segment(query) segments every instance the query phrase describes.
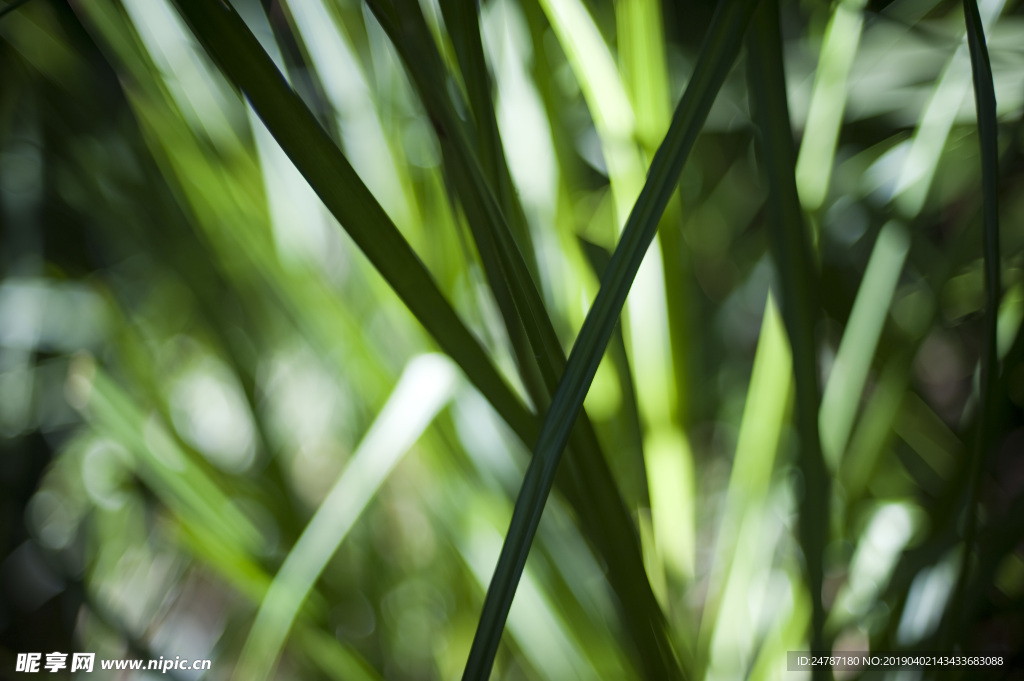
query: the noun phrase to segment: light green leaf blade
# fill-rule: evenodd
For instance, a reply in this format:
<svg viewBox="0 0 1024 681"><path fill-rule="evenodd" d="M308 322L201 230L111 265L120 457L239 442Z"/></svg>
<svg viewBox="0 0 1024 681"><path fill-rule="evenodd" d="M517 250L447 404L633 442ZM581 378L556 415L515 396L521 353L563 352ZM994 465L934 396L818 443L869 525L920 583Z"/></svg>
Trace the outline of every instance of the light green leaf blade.
<svg viewBox="0 0 1024 681"><path fill-rule="evenodd" d="M450 398L455 386L455 372L451 363L441 355L422 355L409 362L392 394L335 483L287 556L264 597L236 668L235 679L260 681L269 677L302 605L325 567L365 508L402 456L411 447Z"/></svg>
<svg viewBox="0 0 1024 681"><path fill-rule="evenodd" d="M886 224L878 236L869 261L822 397L819 420L823 453L830 471L834 473L839 468L849 440L876 349L910 245L910 237L901 223L894 221Z"/></svg>
<svg viewBox="0 0 1024 681"><path fill-rule="evenodd" d="M769 506L767 500L782 432L791 403L792 373L792 355L778 308L770 296L766 302L726 497L725 510L715 548L711 593L701 618L699 659L712 678L723 678L740 673L735 663L753 653L755 639L751 627L737 626L749 613L751 590L757 588L757 576L771 565L770 553L775 550L775 542L766 542L757 538L771 525L762 521ZM755 534L754 541L748 541L751 533Z"/></svg>
<svg viewBox="0 0 1024 681"><path fill-rule="evenodd" d="M836 4L828 23L822 44L804 133L796 165L796 178L802 204L807 211L814 211L821 207L827 192L836 150L839 131L842 124L848 89L848 80L860 38L863 22L863 10L866 0L845 0Z"/></svg>

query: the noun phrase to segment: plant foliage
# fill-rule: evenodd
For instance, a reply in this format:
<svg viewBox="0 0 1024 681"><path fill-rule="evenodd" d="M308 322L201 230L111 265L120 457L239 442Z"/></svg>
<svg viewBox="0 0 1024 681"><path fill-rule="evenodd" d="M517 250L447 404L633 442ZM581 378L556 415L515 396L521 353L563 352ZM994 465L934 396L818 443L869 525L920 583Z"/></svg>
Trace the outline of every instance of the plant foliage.
<svg viewBox="0 0 1024 681"><path fill-rule="evenodd" d="M102 657L212 659L210 678L468 679L783 679L789 650L938 651L1002 655L1010 670L1024 649L1024 333L1023 191L1024 26L1019 5L998 0L802 3L785 0L679 3L650 0L124 0L15 2L0 8L0 443L5 463L0 643L5 661L32 650L91 651ZM924 671L924 677L969 678L963 668Z"/></svg>

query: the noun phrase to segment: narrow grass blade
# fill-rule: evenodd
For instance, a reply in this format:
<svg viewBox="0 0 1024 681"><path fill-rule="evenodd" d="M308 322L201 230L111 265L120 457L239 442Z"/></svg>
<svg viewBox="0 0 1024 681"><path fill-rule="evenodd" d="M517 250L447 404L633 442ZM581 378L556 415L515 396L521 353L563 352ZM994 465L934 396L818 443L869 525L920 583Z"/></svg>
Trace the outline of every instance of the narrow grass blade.
<svg viewBox="0 0 1024 681"><path fill-rule="evenodd" d="M644 438L644 455L649 493L653 538L658 557L668 573L677 580L693 580L696 544L695 477L693 454L688 440L681 429L663 424Z"/></svg>
<svg viewBox="0 0 1024 681"><path fill-rule="evenodd" d="M625 0L616 4L619 55L621 67L636 117L636 131L641 145L652 153L656 150L670 122L671 107L669 93L669 80L666 59L664 28L661 3L656 0Z"/></svg>
<svg viewBox="0 0 1024 681"><path fill-rule="evenodd" d="M890 438L909 384L912 356L908 353L900 353L886 361L880 372L874 388L856 428L850 439L847 451L836 474L846 493L848 504L855 502L865 494L874 469Z"/></svg>
<svg viewBox="0 0 1024 681"><path fill-rule="evenodd" d="M636 136L645 152L652 156L670 125L671 115L664 20L660 0L624 0L616 4L618 54L626 88L631 98L636 119ZM691 333L694 278L689 266L689 256L682 229L682 201L678 194L670 200L662 219L665 229L659 229L658 240L661 252L663 278L664 313L668 321L667 336L675 389L668 402L674 402L674 418L682 429L688 427L692 416L691 375L699 342ZM633 300L640 298L637 278L633 290ZM653 358L660 361L664 355L658 354ZM655 353L661 349L652 344ZM658 371L665 374L663 365Z"/></svg>
<svg viewBox="0 0 1024 681"><path fill-rule="evenodd" d="M289 86L238 15L228 5L197 0L181 0L177 6L200 42L218 63L231 81L242 90L262 120L323 202L445 352L451 356L519 436L529 443L536 431L535 421L504 381L480 344L466 328L438 288L424 266L350 165L294 91Z"/></svg>
<svg viewBox="0 0 1024 681"><path fill-rule="evenodd" d="M806 210L814 211L822 206L828 189L840 129L846 104L848 79L860 39L863 22L863 11L866 0L843 0L835 5L823 39L803 137L796 165L796 178L801 202Z"/></svg>
<svg viewBox="0 0 1024 681"><path fill-rule="evenodd" d="M636 117L611 53L586 7L578 0L541 0L541 4L579 82L582 93L590 111L599 137L620 224L625 221L643 183L644 162L634 141L636 130Z"/></svg>
<svg viewBox="0 0 1024 681"><path fill-rule="evenodd" d="M625 497L638 507L650 507L645 465L643 460L642 423L639 410L636 386L632 376L622 328L620 323L614 332L607 351L622 390L622 402L617 415L620 433L615 439L623 448L623 455L611 461L618 486L622 489ZM610 259L611 252L582 238L578 238L583 252L596 277L600 279Z"/></svg>
<svg viewBox="0 0 1024 681"><path fill-rule="evenodd" d="M281 566L261 604L236 668L235 679L262 681L270 675L299 611L323 570L369 502L403 455L415 442L452 395L455 384L454 367L441 355L424 355L410 361L388 401Z"/></svg>
<svg viewBox="0 0 1024 681"><path fill-rule="evenodd" d="M504 214L508 219L516 241L533 273L535 261L532 240L523 210L518 200L500 135L493 99L493 87L484 53L480 28L479 6L477 0L443 0L440 5L448 32L452 39L470 106L474 116L477 145L481 166L489 181Z"/></svg>
<svg viewBox="0 0 1024 681"><path fill-rule="evenodd" d="M298 33L309 54L310 68L322 85L323 96L333 109L342 144L359 175L398 226L411 227L420 221L407 167L396 161L395 150L389 143L380 118L379 104L375 105L370 94L370 85L344 26L335 20L327 5L317 0L290 0L287 4Z"/></svg>
<svg viewBox="0 0 1024 681"><path fill-rule="evenodd" d="M654 148L669 126L667 84L657 66L645 66L643 76L635 71L629 75L638 79L632 85L645 104L654 104L654 109L635 112L611 51L586 7L578 0L541 0L541 5L547 16L579 84L600 141L616 213L616 228L624 224L644 182L645 161L636 140L639 133L638 117L642 115L646 126L645 136ZM686 450L685 436L672 421L676 411L676 394L672 381L675 376L666 311L672 309L668 306L661 243L655 242L631 286L632 292L623 319L631 364L638 383L644 388L638 395L639 406L650 437L657 442L681 441ZM661 26L650 26L649 11L631 4L617 6L620 15L632 18L620 31L631 29L641 34L658 32ZM636 67L639 36L633 35L633 63ZM663 69L664 55L650 54L648 61L660 62ZM684 558L678 567L683 572L689 572L684 566L692 561ZM666 535L658 531L659 517L654 512L655 534ZM654 39L646 48L657 48L661 41ZM660 477L659 472L649 471L650 476ZM683 455L689 468L689 456Z"/></svg>
<svg viewBox="0 0 1024 681"><path fill-rule="evenodd" d="M538 407L546 404L547 398L535 377L537 372L536 343L530 339L523 299L517 300L515 282L510 282L502 261L502 254L516 259L521 287L532 287L532 276L514 241L507 221L490 186L490 180L482 167L470 141L470 126L461 120L446 92L449 76L425 17L417 10L400 11L388 0L371 0L368 5L396 48L433 124L441 145L449 181L460 197L482 263L485 276L502 316L522 378ZM534 313L546 318L542 302Z"/></svg>
<svg viewBox="0 0 1024 681"><path fill-rule="evenodd" d="M938 82L915 130L913 139L909 141L902 170L894 192L894 205L904 218L908 220L917 216L923 208L934 179L942 151L945 146L956 115L967 94L968 82L967 51L962 44L951 57ZM1001 14L1006 0L986 0L983 9L984 21L989 21Z"/></svg>
<svg viewBox="0 0 1024 681"><path fill-rule="evenodd" d="M515 310L502 310L506 324L514 339L514 327L522 323L543 374L555 361L553 356L561 353L558 340L525 260L512 235L510 224L489 184L487 176L471 143L466 124L461 121L444 86L449 77L421 12L405 9L400 10L389 0L371 0L368 4L398 50L440 138L446 165L461 199L492 289L499 302L509 297L515 306Z"/></svg>
<svg viewBox="0 0 1024 681"><path fill-rule="evenodd" d="M859 289L822 398L819 420L823 453L831 473L838 470L849 440L876 349L910 245L910 239L904 226L896 220L883 227L877 239Z"/></svg>
<svg viewBox="0 0 1024 681"><path fill-rule="evenodd" d="M563 449L623 306L630 287L646 251L655 235L659 219L674 189L683 165L717 94L740 50L744 34L756 3L751 0L720 4L690 82L678 107L668 134L655 156L645 185L627 221L623 234L603 278L600 289L571 352L565 371L543 423L542 430L514 510L512 520L487 597L463 679L486 679L489 675L505 621ZM673 657L672 650L663 650L662 655Z"/></svg>
<svg viewBox="0 0 1024 681"><path fill-rule="evenodd" d="M646 426L642 461L649 483L654 551L677 581L688 582L695 575L696 553L696 466L687 431L691 414L691 371L696 343L692 329L692 290L695 280L687 264L690 256L683 242L681 198L675 193L662 216L662 227L634 282L624 315L629 332L632 367L641 390L636 395ZM645 152L653 155L670 122L669 90L661 3L657 0L626 0L616 3L618 53L624 83L631 98L636 119L636 136ZM584 78L593 75L586 60L580 72ZM566 31L576 31L579 25L572 25Z"/></svg>
<svg viewBox="0 0 1024 681"><path fill-rule="evenodd" d="M766 637L759 650L749 672L746 677L747 681L771 681L779 678L779 670L786 666L788 652L801 645L810 617L810 605L807 597L797 586L796 579L789 580L790 593L792 593L792 604L786 614L779 613L780 619L772 630L778 634Z"/></svg>
<svg viewBox="0 0 1024 681"><path fill-rule="evenodd" d="M998 323L1001 289L998 201L999 172L997 114L992 71L982 21L976 0L963 0L972 70L981 158L983 205L983 242L985 281L985 342L981 362L978 417L976 421L975 448L971 462L964 549L958 577L944 629L948 638L955 627L962 629L961 618L965 615L968 574L978 526L977 506L979 502L982 474L991 452L995 430L999 380Z"/></svg>
<svg viewBox="0 0 1024 681"><path fill-rule="evenodd" d="M537 365L543 384L532 394L538 405L547 406L566 367L566 357L540 294L468 140L464 124L458 119L451 101L438 95L438 84L446 79L445 69L421 14L412 11L398 12L388 0L372 0L370 6L398 49L441 138L445 161L460 196L490 284L501 309L523 373ZM608 580L616 593L629 632L637 647L641 665L650 679L665 679L678 675L678 663L661 652L670 649L663 615L648 583L636 532L586 412L582 412L577 427L570 431L572 453L561 485L578 512L584 531L608 566ZM516 346L521 328L530 346Z"/></svg>
<svg viewBox="0 0 1024 681"><path fill-rule="evenodd" d="M766 304L737 442L724 509L714 553L710 594L719 594L708 598L701 619L698 658L699 670L717 669L716 678L738 673L732 665L736 659L719 659L722 655L712 657L712 650L736 650L739 646L751 647L753 643L749 626L737 631L736 623L748 612L747 595L754 577L765 548L744 543L741 536L743 528L752 528L758 533L763 525L756 520L764 513L780 439L790 405L792 388L792 356L782 320L775 303L769 296Z"/></svg>
<svg viewBox="0 0 1024 681"><path fill-rule="evenodd" d="M693 458L687 437L679 425L678 387L673 382L679 374L674 365L684 360L673 353L670 327L680 330L680 289L667 290L667 275L676 267L664 268L665 255L660 241L653 243L631 286L632 291L623 318L633 372L641 389L637 396L645 426L644 457L650 496L654 541L667 569L682 581L693 577L695 552L694 527ZM590 13L579 0L545 0L541 3L568 58L592 116L602 148L619 224L624 223L644 180L645 161L635 140L639 132L638 117L643 115L645 138L660 141L668 127L667 80L663 71L664 57L660 39L660 24L651 19L659 14L653 3L621 5L616 9L628 20L621 31L631 30L633 77L634 94L649 108L635 113L613 57ZM638 52L649 62L657 62L660 66L645 66L640 74ZM678 204L668 210L678 219Z"/></svg>
<svg viewBox="0 0 1024 681"><path fill-rule="evenodd" d="M146 413L89 357L80 357L72 368L69 380L69 388L76 402L99 428L113 434L115 441L127 443L139 475L167 507L182 517L193 521L210 531L222 545L223 550L240 555L257 555L264 549L264 540L257 529L189 452L185 450L159 418Z"/></svg>
<svg viewBox="0 0 1024 681"><path fill-rule="evenodd" d="M581 650L566 622L559 618L559 609L552 603L536 576L527 571L517 592L517 605L508 622L509 633L522 647L526 656L537 669L538 678L548 681L561 681L565 679L596 679L602 676L593 667L587 651ZM471 572L479 583L486 586L494 556L500 550L502 539L499 528L482 518L475 518L471 523L470 530L460 543L459 549Z"/></svg>
<svg viewBox="0 0 1024 681"><path fill-rule="evenodd" d="M124 456L133 458L132 467L151 490L173 513L180 525L169 529L178 534L178 541L202 561L216 570L240 593L256 602L270 597L274 585L253 556L264 554L263 539L239 507L215 481L206 475L155 417L147 416L90 358L79 357L72 366L69 378L69 389L98 432L110 434L112 440L130 445ZM339 668L347 671L343 678L376 681L377 677L356 652L333 638L323 641L315 651L309 651L309 637L319 630L300 623L302 646L328 675ZM298 599L292 604L297 612L305 599ZM258 670L265 674L272 670L269 665ZM325 655L334 667L324 665ZM407 413L400 416L404 424Z"/></svg>
<svg viewBox="0 0 1024 681"><path fill-rule="evenodd" d="M814 294L816 275L795 180L795 156L787 100L777 0L765 0L760 7L750 34L748 70L753 112L769 188L768 209L771 246L782 288L782 309L794 360L797 428L800 436L799 465L803 475L804 492L800 506L800 541L804 553L805 575L812 605L811 650L823 650L824 607L822 601L823 557L829 526L830 482L822 455L818 429L819 393L815 328L818 304Z"/></svg>

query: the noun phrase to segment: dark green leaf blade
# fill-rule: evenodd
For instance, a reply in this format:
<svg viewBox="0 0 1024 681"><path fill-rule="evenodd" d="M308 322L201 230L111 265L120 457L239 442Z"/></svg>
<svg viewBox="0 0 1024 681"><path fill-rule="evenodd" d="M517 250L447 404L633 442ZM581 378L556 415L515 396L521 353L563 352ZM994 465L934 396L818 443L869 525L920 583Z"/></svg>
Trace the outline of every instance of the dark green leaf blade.
<svg viewBox="0 0 1024 681"><path fill-rule="evenodd" d="M823 639L825 616L822 600L823 555L827 537L830 481L822 454L818 425L820 394L816 356L815 326L819 307L814 294L816 277L811 248L798 197L795 178L795 154L787 100L777 0L765 0L758 11L749 35L748 72L754 120L769 188L768 203L772 251L781 283L783 317L793 350L798 432L800 436L799 465L804 477L804 494L800 504L800 542L804 553L805 575L812 605L811 650L825 650Z"/></svg>
<svg viewBox="0 0 1024 681"><path fill-rule="evenodd" d="M200 0L181 0L176 5L198 39L230 79L244 93L261 119L316 193L415 316L520 437L529 443L537 429L534 418L505 382L476 338L469 332L436 285L427 270L347 160L285 80L239 16L227 4Z"/></svg>
<svg viewBox="0 0 1024 681"><path fill-rule="evenodd" d="M659 219L673 192L681 170L714 100L740 50L745 31L756 4L754 0L720 4L700 55L692 78L677 109L667 136L653 159L646 183L626 223L622 237L602 279L601 286L569 357L567 366L543 423L541 433L514 510L510 527L486 599L463 679L486 679L489 675L505 621L563 449L621 311L630 287L648 247L655 236Z"/></svg>
<svg viewBox="0 0 1024 681"><path fill-rule="evenodd" d="M0 18L26 4L30 0L13 0L12 2L0 9Z"/></svg>
<svg viewBox="0 0 1024 681"><path fill-rule="evenodd" d="M469 141L471 135L439 85L449 78L422 14L408 10L399 13L389 0L372 0L369 4L398 50L436 128L452 184L460 196L490 286L499 305L523 379L538 407L547 407L565 369L567 360L538 288L500 204L490 187L495 179L489 179ZM680 673L668 639L666 622L648 580L635 526L610 470L595 431L585 411L581 410L570 436L570 455L558 483L579 515L584 532L608 567L608 578L637 651L640 666L652 681L679 677ZM480 116L494 118L489 106L489 89L478 72L472 89L477 91L472 107ZM475 31L463 15L457 15L463 42L479 42L479 36L468 35ZM495 125L492 143L501 148ZM500 168L491 172L500 181ZM539 385L532 375L539 370ZM516 203L513 218L520 214Z"/></svg>
<svg viewBox="0 0 1024 681"><path fill-rule="evenodd" d="M962 628L968 600L966 587L978 528L978 511L982 474L992 449L997 417L999 377L998 335L997 330L1001 290L1001 274L998 205L999 171L997 113L992 70L983 25L976 0L963 0L976 109L982 172L984 279L985 289L985 314L984 347L981 359L978 416L975 426L975 449L970 465L964 545L958 577L943 627L944 643L950 643L955 631Z"/></svg>
<svg viewBox="0 0 1024 681"><path fill-rule="evenodd" d="M459 67L462 74L470 107L475 122L477 146L480 157L480 164L497 198L502 211L508 220L516 240L532 273L536 274L534 250L525 215L517 197L501 138L493 101L493 84L487 67L480 28L479 6L477 0L441 0L440 5L446 26L454 44Z"/></svg>

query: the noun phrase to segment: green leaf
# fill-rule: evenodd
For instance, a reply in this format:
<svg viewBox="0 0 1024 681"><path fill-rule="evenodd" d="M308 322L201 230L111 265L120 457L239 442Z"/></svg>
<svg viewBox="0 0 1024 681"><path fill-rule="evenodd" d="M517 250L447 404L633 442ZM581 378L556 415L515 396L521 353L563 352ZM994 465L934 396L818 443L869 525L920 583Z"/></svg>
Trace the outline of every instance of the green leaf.
<svg viewBox="0 0 1024 681"><path fill-rule="evenodd" d="M720 4L692 78L677 109L668 133L654 158L645 185L626 223L622 237L603 277L600 289L571 352L567 366L543 423L542 430L515 507L512 522L488 593L463 679L486 679L489 675L505 621L562 452L619 316L630 287L648 247L655 236L659 219L674 189L683 166L714 99L739 53L746 28L756 3L752 0ZM658 651L667 660L672 660L672 650ZM666 669L675 668L675 663L665 662Z"/></svg>
<svg viewBox="0 0 1024 681"><path fill-rule="evenodd" d="M682 321L687 278L679 275L679 201L669 203L662 219L670 228L661 231L631 287L632 293L623 320L633 372L642 388L637 397L645 428L643 455L650 496L654 541L665 567L682 581L692 578L695 568L693 458L687 436L680 427L685 407L678 404L685 401L685 359L675 354L669 344L690 332ZM611 52L587 8L578 0L542 0L542 4L578 81L599 138L617 216L616 227L625 222L643 184L646 162L636 138L648 142L652 155L668 128L670 115L658 10L649 2L618 3L620 58L632 67L627 79L640 103L635 113Z"/></svg>
<svg viewBox="0 0 1024 681"><path fill-rule="evenodd" d="M968 84L966 70L963 66L964 48L962 42L949 58L922 112L913 136L908 144L899 179L893 197L895 206L901 216L909 220L918 216L924 207L929 192L935 180L942 152L948 141L953 124L967 93ZM1005 3L1000 0L985 5L985 21L992 21L1001 13ZM973 49L968 44L968 51L972 52L973 62Z"/></svg>
<svg viewBox="0 0 1024 681"><path fill-rule="evenodd" d="M705 672L709 666L718 667L712 675L723 676L734 670L732 659L711 658L711 651L717 647L727 650L754 649L755 636L749 627L738 626L748 615L748 603L758 588L754 574L772 559L765 552L774 550L774 545L755 541L744 541L765 531L764 517L771 514L768 498L771 480L782 434L789 410L792 379L792 356L781 318L774 300L769 296L766 303L736 446L723 516L717 538L711 575L721 575L721 587L717 589L717 596L709 597L701 616L699 647L700 672Z"/></svg>
<svg viewBox="0 0 1024 681"><path fill-rule="evenodd" d="M203 527L216 538L222 551L238 556L257 555L264 550L265 539L251 521L195 460L195 455L183 448L169 428L157 417L148 414L105 373L90 356L78 357L72 368L69 380L69 388L86 411L86 415L100 432L109 433L115 440L129 444L128 450L138 474L162 501L179 516Z"/></svg>
<svg viewBox="0 0 1024 681"><path fill-rule="evenodd" d="M634 140L636 135L636 117L610 50L585 6L578 0L541 0L541 4L576 76L600 140L618 216L617 225L624 220L643 183L643 160Z"/></svg>
<svg viewBox="0 0 1024 681"><path fill-rule="evenodd" d="M269 677L300 609L328 563L367 505L399 461L450 399L455 386L455 369L442 355L423 355L410 361L387 403L285 559L263 599L236 668L235 678L260 681Z"/></svg>
<svg viewBox="0 0 1024 681"><path fill-rule="evenodd" d="M800 523L799 536L804 555L806 580L812 606L811 650L822 650L825 613L822 601L822 586L824 574L824 551L827 539L830 480L823 459L818 428L820 394L819 390L815 330L819 306L815 294L816 274L795 181L795 155L786 92L777 0L764 0L750 32L748 70L753 113L769 189L768 216L772 251L782 288L782 312L792 349L796 396L796 418L800 441L798 462L804 478L804 493L800 503Z"/></svg>
<svg viewBox="0 0 1024 681"><path fill-rule="evenodd" d="M910 238L905 227L898 221L891 221L884 226L878 236L859 289L822 396L819 418L823 452L830 471L834 473L841 465L868 378L872 363L910 245Z"/></svg>
<svg viewBox="0 0 1024 681"><path fill-rule="evenodd" d="M483 49L477 0L443 0L440 5L448 32L452 39L475 123L476 136L481 168L486 174L504 214L508 219L517 243L523 251L527 263L535 274L533 245L523 210L517 198L501 139L492 95L493 87Z"/></svg>
<svg viewBox="0 0 1024 681"><path fill-rule="evenodd" d="M387 0L374 0L369 4L401 54L439 135L455 188L461 197L487 276L504 318L525 382L538 406L545 407L565 370L566 358L540 294L473 149L466 130L449 99L438 95L447 74L421 14L414 11L397 12ZM666 622L647 580L637 534L589 418L583 411L570 435L572 451L561 486L579 514L583 529L607 564L609 580L618 597L629 632L637 646L641 665L652 680L677 676L675 661L659 652L670 648L665 628ZM539 369L542 385L535 385L529 374L535 364ZM530 347L520 346L523 331Z"/></svg>
<svg viewBox="0 0 1024 681"><path fill-rule="evenodd" d="M823 38L803 137L796 166L796 177L802 203L808 211L814 211L821 207L827 193L835 156L838 137L846 105L849 77L860 40L863 22L865 0L843 0L835 5Z"/></svg>
<svg viewBox="0 0 1024 681"><path fill-rule="evenodd" d="M983 241L985 284L985 325L984 348L981 361L978 416L976 424L975 449L970 466L970 484L967 502L967 521L964 536L965 548L963 552L957 581L943 627L947 636L962 628L961 623L968 600L966 587L972 554L976 540L982 474L992 450L997 416L999 378L998 323L1001 288L998 200L999 171L997 114L992 71L982 21L976 0L963 0L972 70L981 158L983 206Z"/></svg>
<svg viewBox="0 0 1024 681"><path fill-rule="evenodd" d="M227 4L200 0L181 0L176 4L198 39L235 86L243 92L269 130L324 203L424 327L522 439L531 442L537 426L529 412L506 384L477 339L468 331L421 262L347 160L294 91L290 87L238 15Z"/></svg>

